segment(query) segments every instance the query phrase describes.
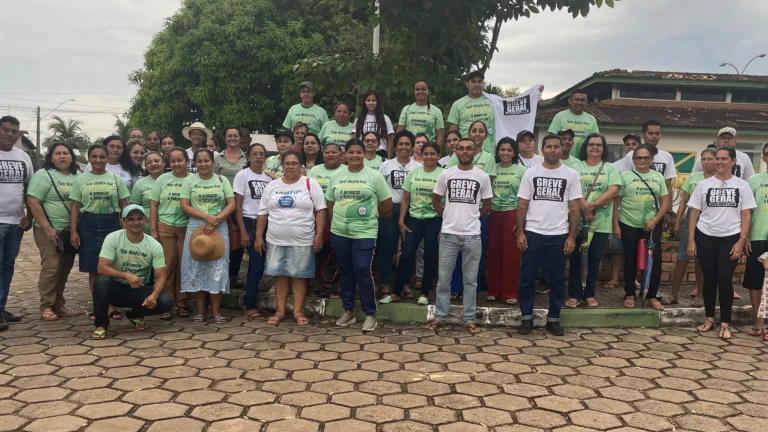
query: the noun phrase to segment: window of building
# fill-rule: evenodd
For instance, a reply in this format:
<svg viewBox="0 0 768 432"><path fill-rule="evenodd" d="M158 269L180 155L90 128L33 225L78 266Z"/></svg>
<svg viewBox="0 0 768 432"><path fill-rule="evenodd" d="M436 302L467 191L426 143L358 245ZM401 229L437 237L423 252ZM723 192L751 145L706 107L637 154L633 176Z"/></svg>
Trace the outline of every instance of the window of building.
<svg viewBox="0 0 768 432"><path fill-rule="evenodd" d="M756 90L734 89L732 92L732 103L749 103L768 104L768 91L764 90Z"/></svg>
<svg viewBox="0 0 768 432"><path fill-rule="evenodd" d="M637 85L622 85L620 89L620 97L625 98L647 99L670 100L676 100L676 88L669 86Z"/></svg>
<svg viewBox="0 0 768 432"><path fill-rule="evenodd" d="M595 90L590 98L591 101L598 100L596 101L612 100L612 86L604 86Z"/></svg>
<svg viewBox="0 0 768 432"><path fill-rule="evenodd" d="M726 102L726 90L718 88L685 87L683 87L681 93L681 100L690 101Z"/></svg>
<svg viewBox="0 0 768 432"><path fill-rule="evenodd" d="M613 163L625 157L624 149L623 144L610 144L609 142L607 150L607 160L612 163Z"/></svg>

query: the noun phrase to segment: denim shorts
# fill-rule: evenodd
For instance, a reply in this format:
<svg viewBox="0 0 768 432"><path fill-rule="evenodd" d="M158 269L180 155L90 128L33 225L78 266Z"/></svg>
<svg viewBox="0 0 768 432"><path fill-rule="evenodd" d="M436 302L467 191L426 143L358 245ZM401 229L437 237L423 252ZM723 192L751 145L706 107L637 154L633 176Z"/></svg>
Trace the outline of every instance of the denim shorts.
<svg viewBox="0 0 768 432"><path fill-rule="evenodd" d="M314 277L315 273L315 254L312 246L278 246L267 243L266 249L265 274L274 277L280 276L301 279L308 279Z"/></svg>
<svg viewBox="0 0 768 432"><path fill-rule="evenodd" d="M677 254L677 260L689 261L691 260L698 261L697 258L691 258L687 253L687 246L689 238L689 233L688 212L686 212L681 225L679 236L679 242Z"/></svg>

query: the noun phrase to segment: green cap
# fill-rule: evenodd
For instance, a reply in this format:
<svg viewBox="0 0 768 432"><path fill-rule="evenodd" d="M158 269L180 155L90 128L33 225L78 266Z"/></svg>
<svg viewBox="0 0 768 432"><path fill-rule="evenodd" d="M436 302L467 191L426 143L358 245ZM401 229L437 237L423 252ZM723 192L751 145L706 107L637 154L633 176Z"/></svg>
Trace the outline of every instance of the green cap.
<svg viewBox="0 0 768 432"><path fill-rule="evenodd" d="M139 211L144 217L148 217L148 216L145 210L142 206L134 204L131 204L124 208L123 212L122 213L122 218L127 218L130 213L134 211Z"/></svg>

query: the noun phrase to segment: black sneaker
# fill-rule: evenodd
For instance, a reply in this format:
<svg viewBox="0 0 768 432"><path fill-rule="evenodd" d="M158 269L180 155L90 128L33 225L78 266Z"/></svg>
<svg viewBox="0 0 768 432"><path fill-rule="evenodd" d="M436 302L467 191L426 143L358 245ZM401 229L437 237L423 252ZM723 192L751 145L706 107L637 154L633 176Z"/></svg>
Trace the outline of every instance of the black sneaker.
<svg viewBox="0 0 768 432"><path fill-rule="evenodd" d="M518 328L518 333L520 334L527 335L532 333L533 329L533 320L523 320Z"/></svg>
<svg viewBox="0 0 768 432"><path fill-rule="evenodd" d="M5 331L9 329L9 327L3 314L0 314L0 332Z"/></svg>
<svg viewBox="0 0 768 432"><path fill-rule="evenodd" d="M0 313L0 315L2 315L6 322L18 322L22 321L22 317L20 316L14 315L9 312L7 310Z"/></svg>
<svg viewBox="0 0 768 432"><path fill-rule="evenodd" d="M545 325L546 330L550 332L552 335L557 336L562 336L564 335L564 331L561 326L559 322L547 322L546 327Z"/></svg>

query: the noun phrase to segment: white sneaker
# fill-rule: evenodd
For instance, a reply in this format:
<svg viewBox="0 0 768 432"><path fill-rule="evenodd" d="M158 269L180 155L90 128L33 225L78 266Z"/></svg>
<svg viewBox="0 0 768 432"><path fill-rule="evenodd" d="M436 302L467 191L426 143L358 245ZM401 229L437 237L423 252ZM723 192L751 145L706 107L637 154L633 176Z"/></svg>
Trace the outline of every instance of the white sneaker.
<svg viewBox="0 0 768 432"><path fill-rule="evenodd" d="M354 314L349 314L345 312L342 315L336 322L336 325L342 327L347 327L352 324L356 323L356 318Z"/></svg>
<svg viewBox="0 0 768 432"><path fill-rule="evenodd" d="M375 330L377 326L377 320L375 316L367 316L364 322L362 329L363 332L371 332Z"/></svg>

